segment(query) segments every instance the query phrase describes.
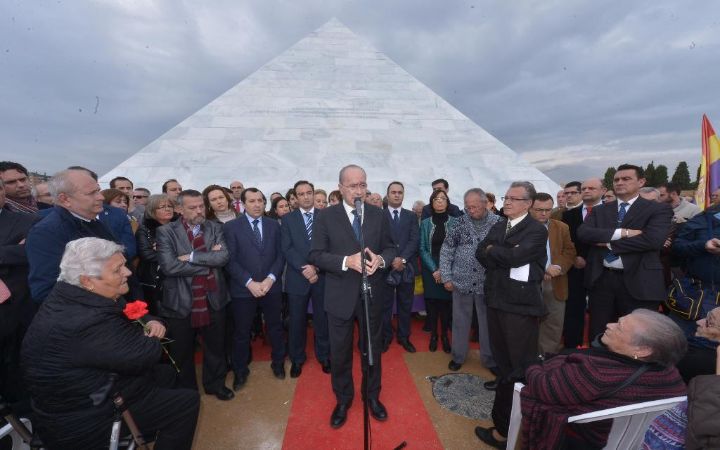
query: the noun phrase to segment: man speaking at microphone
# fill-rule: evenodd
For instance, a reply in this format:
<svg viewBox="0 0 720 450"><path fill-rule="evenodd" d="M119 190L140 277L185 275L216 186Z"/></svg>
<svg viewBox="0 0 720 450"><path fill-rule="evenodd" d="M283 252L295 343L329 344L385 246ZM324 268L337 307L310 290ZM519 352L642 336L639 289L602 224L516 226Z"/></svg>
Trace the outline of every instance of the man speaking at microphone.
<svg viewBox="0 0 720 450"><path fill-rule="evenodd" d="M360 237L361 231L364 239L367 274L372 292L378 297L371 300L369 306L370 326L374 360L374 365L369 374L366 360L362 357L362 395L367 396L370 413L376 420L387 420L388 412L379 400L381 373L380 358L381 354L383 303L380 294L383 281L383 268L396 256L388 221L380 208L364 204L367 191L367 178L364 169L356 165L349 165L341 169L339 176L339 187L344 202L319 211L313 227L312 248L309 255L309 262L326 272L325 304L328 320L331 360L331 373L332 387L338 402L332 413L330 423L333 428L339 428L345 423L354 395L352 372L354 318L360 319L361 348L366 352L364 318L361 296L362 275Z"/></svg>

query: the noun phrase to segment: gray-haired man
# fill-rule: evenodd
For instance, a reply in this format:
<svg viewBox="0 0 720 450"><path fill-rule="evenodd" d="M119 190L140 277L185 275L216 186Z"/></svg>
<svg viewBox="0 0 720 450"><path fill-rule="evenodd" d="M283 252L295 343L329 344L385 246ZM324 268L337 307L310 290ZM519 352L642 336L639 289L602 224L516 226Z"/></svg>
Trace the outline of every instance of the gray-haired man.
<svg viewBox="0 0 720 450"><path fill-rule="evenodd" d="M465 214L458 218L455 226L449 230L440 251L440 267L441 277L446 289L452 291L453 303L452 346L452 359L448 366L450 370L456 371L460 369L466 358L469 342L469 333L472 322L473 304L477 312L481 363L487 368L494 368L495 364L490 347L487 324L486 309L483 291L484 287L485 269L479 263L475 256L477 247L500 217L487 211L487 196L481 188L468 189L464 196Z"/></svg>

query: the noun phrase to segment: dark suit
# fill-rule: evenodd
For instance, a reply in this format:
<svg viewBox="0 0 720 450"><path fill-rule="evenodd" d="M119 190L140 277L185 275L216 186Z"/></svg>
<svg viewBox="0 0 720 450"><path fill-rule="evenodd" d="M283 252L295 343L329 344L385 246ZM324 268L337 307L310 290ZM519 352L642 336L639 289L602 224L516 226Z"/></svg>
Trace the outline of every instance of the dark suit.
<svg viewBox="0 0 720 450"><path fill-rule="evenodd" d="M663 279L663 269L659 256L670 227L673 211L669 205L646 200L639 196L628 209L622 223L618 225L618 200L595 207L578 230L578 238L591 246L588 253L585 275L585 286L589 290L590 312L590 328L591 338L605 330L606 324L641 307L655 310L666 295ZM603 263L608 251L606 246L597 246L596 243L610 243L612 252L620 257L623 267L621 271L607 269ZM610 241L614 231L619 228L641 230L642 235Z"/></svg>
<svg viewBox="0 0 720 450"><path fill-rule="evenodd" d="M318 272L318 280L312 285L302 273L302 266L309 264L308 257L311 247L311 239L306 230L305 217L301 209L297 209L282 218L281 229L281 245L283 254L286 260L285 291L288 295L289 313L290 318L289 329L289 357L292 362L300 364L305 362L307 358L305 349L307 334L307 307L309 299L312 298L313 314L314 345L316 357L320 362L328 361L330 349L327 320L324 304L325 274L321 271ZM313 222L319 210L312 210Z"/></svg>
<svg viewBox="0 0 720 450"><path fill-rule="evenodd" d="M11 294L10 298L0 305L0 395L13 402L23 397L23 392L19 362L19 350L25 331L31 320L35 309L30 299L28 280L28 262L25 250L25 245L20 243L27 235L31 227L37 219L35 215L15 212L5 209L0 209L0 279L5 283Z"/></svg>
<svg viewBox="0 0 720 450"><path fill-rule="evenodd" d="M584 280L585 272L585 268L579 269L572 266L567 274L568 278L568 298L565 307L565 315L563 328L564 342L564 347L573 349L583 344L583 331L584 331L587 291ZM578 229L583 222L583 205L566 211L562 215L562 221L568 225L570 232L570 237L576 249L577 255L587 260L587 257L590 245L580 241L577 236Z"/></svg>
<svg viewBox="0 0 720 450"><path fill-rule="evenodd" d="M343 203L326 208L318 213L313 228L313 240L309 261L326 272L325 303L328 319L332 366L332 383L335 394L339 403L346 403L352 400L354 393L352 374L352 349L354 320L357 316L363 324L361 293L361 274L351 269L342 270L343 260L346 256L353 255L361 250ZM362 228L365 246L378 255L389 265L396 255L388 222L381 209L365 204ZM375 297L369 306L371 337L375 359L375 364L368 378L363 357L363 394L366 383L369 397L377 399L379 395L381 374L382 302ZM372 291L379 292L383 287L385 271L379 269L369 277ZM361 339L365 338L361 331Z"/></svg>
<svg viewBox="0 0 720 450"><path fill-rule="evenodd" d="M547 258L548 229L529 215L515 225L506 233L507 221L501 221L493 226L486 237L478 246L476 257L486 270L485 297L487 303L488 327L491 349L499 370L498 381L492 415L495 426L501 434L506 436L508 432L514 382L522 379L526 366L537 357L540 318L547 312L541 292L541 284L543 280ZM511 268L518 268L529 264L529 274L526 282L510 278Z"/></svg>
<svg viewBox="0 0 720 450"><path fill-rule="evenodd" d="M167 323L169 337L174 340L170 345L170 351L180 370L178 377L179 387L197 389L194 358L196 332L203 334L203 385L207 393L215 393L224 386L226 367L224 351L225 317L227 304L229 300L222 268L228 262L228 250L223 235L222 227L215 222L207 221L201 225L206 251L195 251L181 219L156 228L158 264L164 276L162 298L158 308L158 313ZM210 317L210 325L200 328L192 328L191 323L191 309L193 300L192 283L194 276L207 275L212 271L218 290L208 292L207 298ZM179 261L178 256L194 253L192 262ZM222 247L219 251L213 251L209 249L218 244Z"/></svg>
<svg viewBox="0 0 720 450"><path fill-rule="evenodd" d="M224 224L225 235L230 255L226 270L229 275L232 304L235 326L233 354L233 368L236 374L247 374L250 345L250 333L254 317L258 307L262 308L272 347L272 362L282 363L285 356L285 348L281 317L282 291L282 274L285 262L281 249L280 227L277 221L266 216L261 218L262 242L258 245L246 213ZM261 282L271 275L276 279L269 291L262 297L255 298L246 286L249 280Z"/></svg>
<svg viewBox="0 0 720 450"><path fill-rule="evenodd" d="M405 269L401 272L395 271L390 266L387 270L388 275L393 277L400 284L386 286L387 293L384 297L383 341L388 342L392 341L393 333L391 322L393 305L397 298L397 306L398 322L397 335L398 339L407 339L410 335L411 310L414 294L414 279L415 273L414 264L418 255L419 241L419 228L416 215L411 211L403 208L399 211L397 224L390 209L386 207L384 211L389 221L393 242L396 248L397 256L406 260ZM388 267L393 261L387 261Z"/></svg>

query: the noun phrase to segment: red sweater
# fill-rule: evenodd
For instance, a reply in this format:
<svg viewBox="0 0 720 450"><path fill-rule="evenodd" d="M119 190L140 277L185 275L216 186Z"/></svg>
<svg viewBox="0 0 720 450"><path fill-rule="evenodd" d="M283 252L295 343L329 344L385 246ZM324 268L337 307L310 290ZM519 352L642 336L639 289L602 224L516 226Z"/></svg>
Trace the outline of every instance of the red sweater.
<svg viewBox="0 0 720 450"><path fill-rule="evenodd" d="M555 356L541 364L529 367L526 372L527 383L521 392L523 424L523 448L543 450L559 448L566 432L572 433L592 446L602 447L606 444L611 425L611 419L585 424L567 424L568 417L594 411L636 403L677 396L686 395L686 387L676 368L653 365L634 382L608 397L603 398L631 376L643 363L606 350L593 348L581 353Z"/></svg>

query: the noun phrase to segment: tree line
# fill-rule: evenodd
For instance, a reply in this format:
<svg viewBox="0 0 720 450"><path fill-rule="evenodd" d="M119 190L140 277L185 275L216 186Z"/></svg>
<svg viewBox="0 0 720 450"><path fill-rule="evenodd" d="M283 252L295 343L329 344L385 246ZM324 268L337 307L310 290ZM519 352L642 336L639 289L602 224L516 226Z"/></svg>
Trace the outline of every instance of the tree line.
<svg viewBox="0 0 720 450"><path fill-rule="evenodd" d="M668 168L662 164L655 166L652 160L645 169L644 167L646 181L645 186L657 187L669 181L679 185L682 190L693 190L697 188L700 170L698 166L695 182L691 181L688 165L685 161L681 161L677 166L671 178L668 177ZM616 167L608 167L604 176L604 184L607 189L613 189L613 179L616 172Z"/></svg>

